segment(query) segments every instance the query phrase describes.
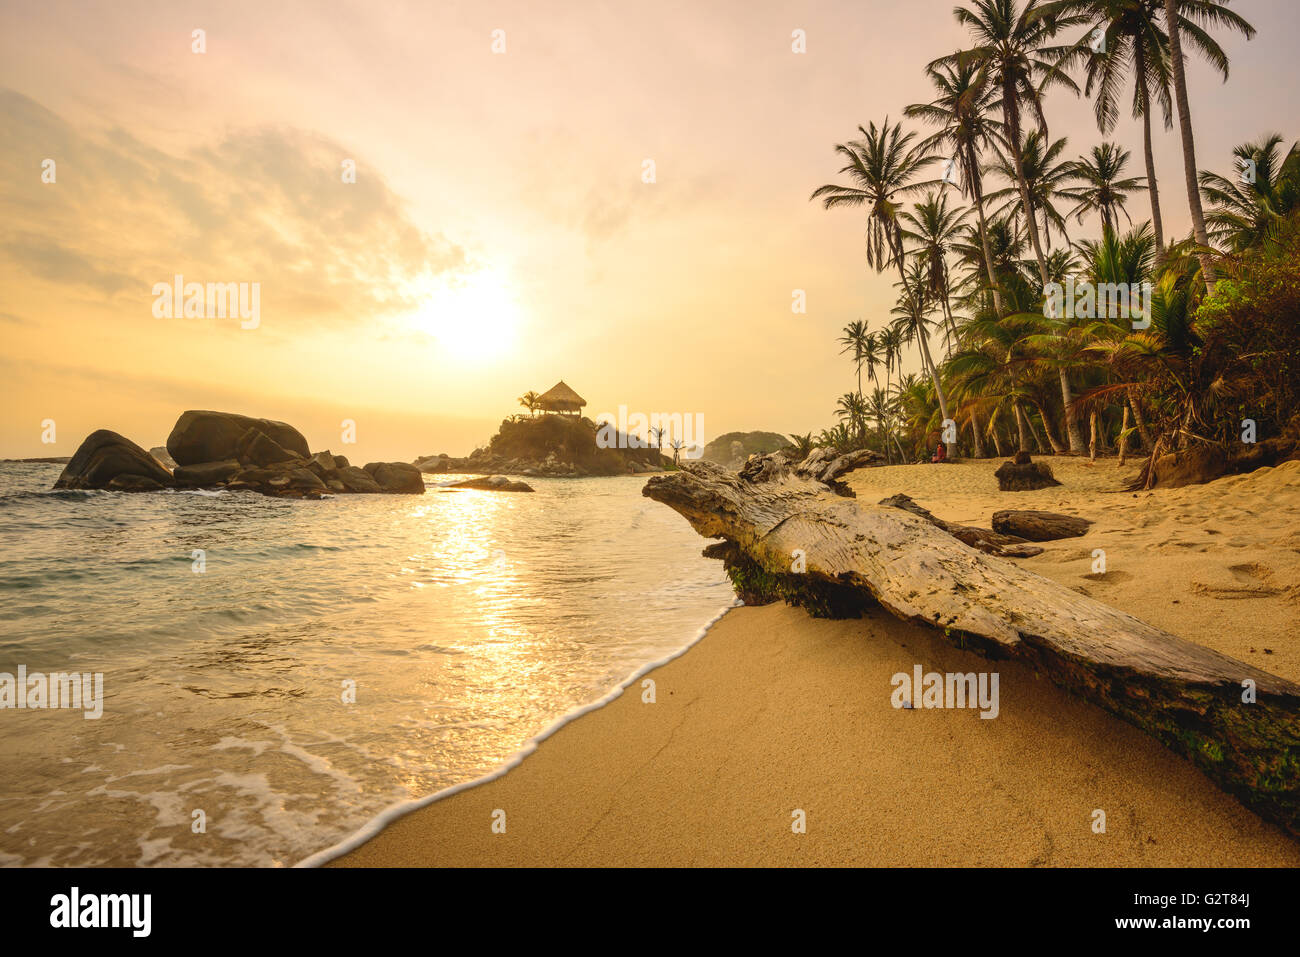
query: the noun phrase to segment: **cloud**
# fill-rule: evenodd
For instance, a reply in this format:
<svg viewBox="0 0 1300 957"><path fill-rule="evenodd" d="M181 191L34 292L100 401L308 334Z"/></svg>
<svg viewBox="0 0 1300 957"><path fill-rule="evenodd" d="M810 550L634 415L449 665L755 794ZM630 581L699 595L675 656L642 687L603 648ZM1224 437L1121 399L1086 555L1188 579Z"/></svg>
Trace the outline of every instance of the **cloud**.
<svg viewBox="0 0 1300 957"><path fill-rule="evenodd" d="M173 153L144 143L122 127L81 132L34 101L13 91L0 90L0 167L8 171L0 182L0 213L13 239L0 247L0 271L18 271L108 303L138 305L151 301L151 287L179 273L196 282L260 281L263 315L286 323L344 326L410 310L428 279L470 268L464 249L443 235L426 232L412 219L405 203L357 152L325 136L286 125L236 130ZM46 158L56 161L56 183L41 183L41 164ZM356 161L356 183L342 182L343 160Z"/></svg>

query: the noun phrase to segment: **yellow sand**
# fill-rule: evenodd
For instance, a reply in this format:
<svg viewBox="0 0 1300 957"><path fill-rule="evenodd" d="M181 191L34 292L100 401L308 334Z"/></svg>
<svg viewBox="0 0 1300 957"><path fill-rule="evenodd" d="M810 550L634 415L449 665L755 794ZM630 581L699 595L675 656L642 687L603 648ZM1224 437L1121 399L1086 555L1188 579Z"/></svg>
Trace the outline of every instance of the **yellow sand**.
<svg viewBox="0 0 1300 957"><path fill-rule="evenodd" d="M1022 665L988 661L952 646L931 631L898 622L880 610L859 621L820 622L784 605L734 610L686 655L653 672L657 701L645 704L639 687L563 728L511 773L410 814L337 863L344 865L1038 865L1061 866L1300 865L1300 844L1262 821L1149 736L1060 691ZM1182 635L1294 679L1300 657L1286 627L1296 599L1300 463L1186 490L1119 496L1116 464L1050 460L1066 488L1032 493L998 494L989 463L878 469L855 473L851 481L864 501L905 490L945 519L985 523L999 507L1051 508L1099 519L1087 538L1057 544L1023 564ZM1000 716L984 721L975 710L894 710L891 676L920 664L927 671L1000 673ZM1106 578L1087 578L1095 547L1107 551ZM795 809L806 811L807 833L792 833ZM505 834L492 833L493 812L505 811ZM1094 833L1095 810L1105 811L1106 833Z"/></svg>

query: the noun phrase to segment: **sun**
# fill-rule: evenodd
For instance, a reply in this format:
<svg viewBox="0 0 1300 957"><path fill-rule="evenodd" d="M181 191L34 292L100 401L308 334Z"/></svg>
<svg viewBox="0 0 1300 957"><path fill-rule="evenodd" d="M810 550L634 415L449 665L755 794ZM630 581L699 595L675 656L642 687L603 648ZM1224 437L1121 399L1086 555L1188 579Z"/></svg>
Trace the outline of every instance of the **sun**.
<svg viewBox="0 0 1300 957"><path fill-rule="evenodd" d="M522 311L506 276L499 269L486 269L440 280L431 287L411 321L414 328L434 338L444 353L457 360L482 360L502 355L513 346L520 322Z"/></svg>

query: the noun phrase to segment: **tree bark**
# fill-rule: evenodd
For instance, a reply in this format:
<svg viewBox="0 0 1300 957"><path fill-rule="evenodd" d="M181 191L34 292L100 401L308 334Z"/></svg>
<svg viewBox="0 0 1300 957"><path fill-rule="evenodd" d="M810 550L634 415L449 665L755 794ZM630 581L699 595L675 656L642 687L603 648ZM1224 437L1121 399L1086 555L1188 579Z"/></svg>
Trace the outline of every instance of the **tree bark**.
<svg viewBox="0 0 1300 957"><path fill-rule="evenodd" d="M824 614L850 615L876 603L900 619L938 629L953 642L989 657L1018 659L1065 689L1139 727L1202 769L1207 776L1266 818L1300 837L1300 686L1163 631L1008 561L974 550L925 519L898 508L864 505L798 473L776 452L734 473L708 462L688 462L682 471L650 477L642 494L681 513L702 537L726 539L726 545L709 547L710 555L722 553L736 586L760 600L785 600ZM791 572L791 555L801 551L804 571Z"/></svg>
<svg viewBox="0 0 1300 957"><path fill-rule="evenodd" d="M1165 257L1165 245L1152 142L1151 113L1149 90L1146 75L1146 62L1143 44L1139 39L1134 46L1135 63L1134 67L1137 77L1140 106L1142 113L1144 140L1144 151L1153 228L1157 251L1156 258L1157 273Z"/></svg>
<svg viewBox="0 0 1300 957"><path fill-rule="evenodd" d="M1166 23L1170 46L1170 54L1184 160L1184 170L1194 234L1197 244L1204 248L1210 246L1199 188L1194 139L1185 74L1185 62L1181 44L1181 34L1177 9L1177 0L1164 0ZM1204 251L1199 257L1201 262L1208 293L1213 295L1215 284L1215 273L1209 253Z"/></svg>
<svg viewBox="0 0 1300 957"><path fill-rule="evenodd" d="M1021 132L1015 90L1004 86L1003 93L1004 119L1006 124L1017 180L1021 195L1028 230L1040 273L1041 281L1044 288L1048 283L1048 275L1044 256L1023 167Z"/></svg>
<svg viewBox="0 0 1300 957"><path fill-rule="evenodd" d="M1067 367L1061 366L1058 370L1063 404L1069 449L1071 453L1080 454L1084 451L1084 443L1078 419L1077 410L1073 407L1074 399Z"/></svg>

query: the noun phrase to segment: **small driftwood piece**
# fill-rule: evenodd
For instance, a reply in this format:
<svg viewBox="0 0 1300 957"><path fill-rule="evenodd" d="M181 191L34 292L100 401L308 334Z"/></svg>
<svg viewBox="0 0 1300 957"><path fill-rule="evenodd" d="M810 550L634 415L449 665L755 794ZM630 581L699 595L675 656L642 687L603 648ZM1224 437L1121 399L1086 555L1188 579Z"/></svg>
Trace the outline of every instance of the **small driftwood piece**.
<svg viewBox="0 0 1300 957"><path fill-rule="evenodd" d="M681 471L651 477L642 494L680 512L703 537L726 540L708 551L723 557L738 592L764 600L782 599L822 614L844 615L876 602L900 618L942 629L947 637L990 657L1020 659L1068 690L1147 731L1260 814L1300 837L1300 686L1163 631L1000 558L974 550L929 520L898 507L868 505L832 492L826 484L802 474L787 461L763 457L738 474L709 463L690 463Z"/></svg>
<svg viewBox="0 0 1300 957"><path fill-rule="evenodd" d="M995 532L1034 542L1049 541L1084 536L1093 522L1087 519L1039 510L1003 510L994 513L991 524Z"/></svg>
<svg viewBox="0 0 1300 957"><path fill-rule="evenodd" d="M939 519L905 494L898 494L881 501L878 505L899 508L914 514L935 525L964 543L983 552L1001 557L1016 558L1032 557L1042 553L1045 549L1030 544L1027 539L1000 532L996 527L992 531L972 526L966 526Z"/></svg>

